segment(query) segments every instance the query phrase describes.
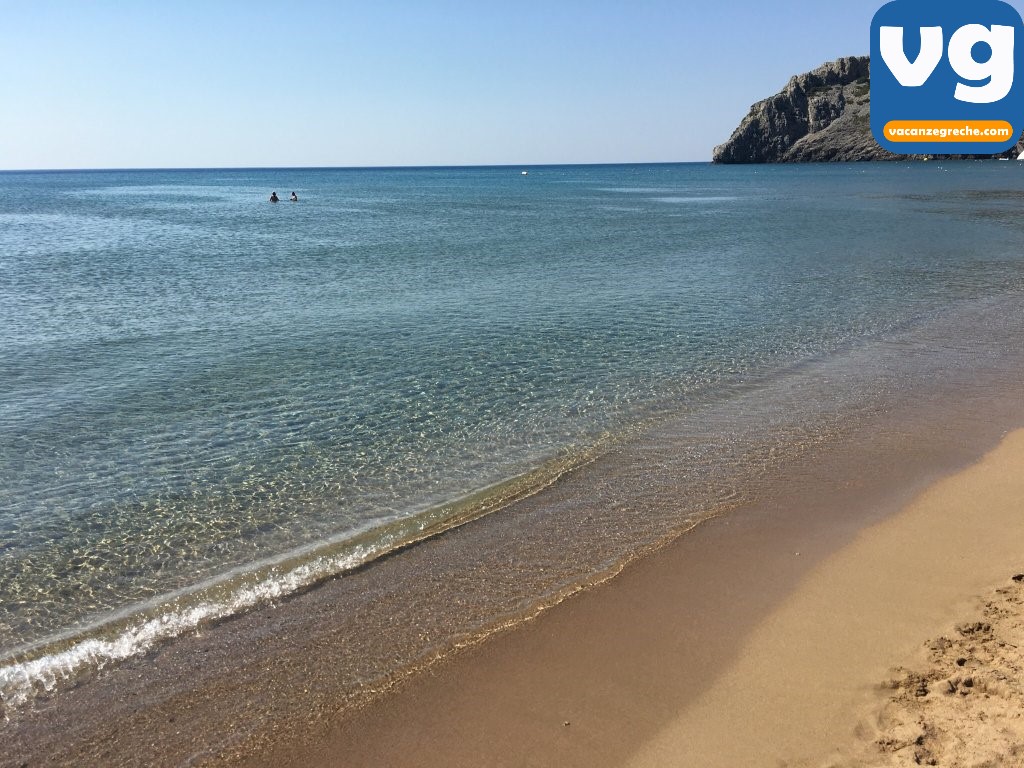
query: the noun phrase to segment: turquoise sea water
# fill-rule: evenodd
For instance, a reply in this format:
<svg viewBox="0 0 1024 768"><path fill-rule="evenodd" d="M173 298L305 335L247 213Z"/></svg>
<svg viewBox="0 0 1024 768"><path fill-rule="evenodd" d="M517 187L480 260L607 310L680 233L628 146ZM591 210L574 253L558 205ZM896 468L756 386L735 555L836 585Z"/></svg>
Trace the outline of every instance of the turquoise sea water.
<svg viewBox="0 0 1024 768"><path fill-rule="evenodd" d="M646 422L749 391L778 373L995 298L1017 314L1024 296L1024 168L1017 162L766 167L675 165L449 169L127 171L0 174L0 507L0 693L11 703L81 667L131 655L191 627L287 594L544 483ZM273 189L285 202L268 204Z"/></svg>

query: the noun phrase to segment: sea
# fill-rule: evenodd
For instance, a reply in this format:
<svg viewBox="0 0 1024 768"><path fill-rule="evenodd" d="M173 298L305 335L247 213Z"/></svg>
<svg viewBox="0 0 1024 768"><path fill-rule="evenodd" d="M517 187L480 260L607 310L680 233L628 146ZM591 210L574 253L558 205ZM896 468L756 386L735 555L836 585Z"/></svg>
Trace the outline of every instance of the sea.
<svg viewBox="0 0 1024 768"><path fill-rule="evenodd" d="M528 499L557 534L544 533L545 566L524 565L504 582L501 606L481 602L470 616L478 628L508 621L737 503L754 477L865 421L986 375L1011 398L1024 366L1024 163L940 162L729 167L706 164L348 169L134 170L0 173L0 697L6 715L209 626L283 601L482 519L500 519ZM587 504L601 514L572 517L572 494L541 503L572 480L612 491ZM496 540L474 567L505 567L507 549ZM624 452L635 458L627 481L600 468ZM461 626L431 638L437 648L468 630ZM670 479L674 504L661 504L656 493Z"/></svg>

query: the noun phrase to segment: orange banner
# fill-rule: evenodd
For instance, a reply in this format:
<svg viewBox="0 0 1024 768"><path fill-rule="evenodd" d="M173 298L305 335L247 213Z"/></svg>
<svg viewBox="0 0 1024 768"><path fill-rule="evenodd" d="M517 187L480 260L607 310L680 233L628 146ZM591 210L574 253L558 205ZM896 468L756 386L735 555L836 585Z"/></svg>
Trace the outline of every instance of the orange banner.
<svg viewBox="0 0 1024 768"><path fill-rule="evenodd" d="M932 142L989 142L1000 143L1016 137L1013 126L1009 123L1004 121L952 120L896 120L887 122L884 128L884 137L893 142L927 143Z"/></svg>

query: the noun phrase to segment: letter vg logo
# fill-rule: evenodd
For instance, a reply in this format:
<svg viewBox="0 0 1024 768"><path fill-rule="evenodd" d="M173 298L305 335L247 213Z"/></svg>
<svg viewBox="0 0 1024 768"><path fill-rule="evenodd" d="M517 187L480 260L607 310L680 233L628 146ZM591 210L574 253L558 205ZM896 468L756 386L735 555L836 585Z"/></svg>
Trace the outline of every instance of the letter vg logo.
<svg viewBox="0 0 1024 768"><path fill-rule="evenodd" d="M1015 145L1024 127L1024 24L1018 11L1001 0L894 0L877 11L871 24L871 131L881 146L895 153L996 154Z"/></svg>

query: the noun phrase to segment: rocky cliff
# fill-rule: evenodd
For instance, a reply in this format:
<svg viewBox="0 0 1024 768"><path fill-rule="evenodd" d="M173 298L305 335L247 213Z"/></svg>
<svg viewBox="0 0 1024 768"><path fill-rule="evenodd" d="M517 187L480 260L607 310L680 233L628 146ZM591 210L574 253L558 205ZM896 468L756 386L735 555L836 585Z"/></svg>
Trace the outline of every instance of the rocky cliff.
<svg viewBox="0 0 1024 768"><path fill-rule="evenodd" d="M870 70L868 57L846 57L828 63L809 73L793 77L781 92L754 105L727 142L715 148L712 159L717 163L809 162L883 160L907 159L906 155L896 155L881 148L873 138L870 128ZM1016 158L1024 148L1024 141L1002 156ZM946 155L945 157L976 157Z"/></svg>

